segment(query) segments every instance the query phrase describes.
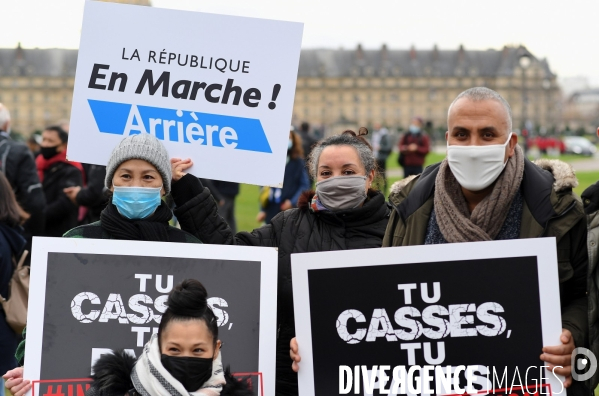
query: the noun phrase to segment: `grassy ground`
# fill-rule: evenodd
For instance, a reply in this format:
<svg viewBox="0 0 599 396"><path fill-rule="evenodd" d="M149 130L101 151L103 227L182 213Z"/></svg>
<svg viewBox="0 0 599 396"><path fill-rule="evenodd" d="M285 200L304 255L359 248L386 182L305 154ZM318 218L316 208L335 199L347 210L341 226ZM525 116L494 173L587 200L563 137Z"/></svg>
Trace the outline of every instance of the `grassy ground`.
<svg viewBox="0 0 599 396"><path fill-rule="evenodd" d="M255 219L259 209L258 198L260 188L257 186L243 184L239 195L236 201L236 216L238 224L238 230L243 231L247 231L252 230L260 225ZM574 191L579 195L589 186L599 180L599 169L595 171L576 172L579 180L579 185ZM401 174L401 170L397 162L397 153L392 153L388 159L387 164L387 168L390 173ZM426 159L426 166L439 162L444 159L445 153L430 153ZM573 155L562 155L559 159L568 162L584 159L584 157ZM396 181L400 180L402 177L388 177L388 186L390 186ZM547 158L552 157L543 156Z"/></svg>

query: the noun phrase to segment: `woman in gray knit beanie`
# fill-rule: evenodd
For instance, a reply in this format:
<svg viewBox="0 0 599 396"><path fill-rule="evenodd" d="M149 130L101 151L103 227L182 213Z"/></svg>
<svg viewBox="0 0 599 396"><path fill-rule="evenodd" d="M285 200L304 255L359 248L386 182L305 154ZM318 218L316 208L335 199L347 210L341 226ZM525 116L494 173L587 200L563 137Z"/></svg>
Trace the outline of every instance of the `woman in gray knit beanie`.
<svg viewBox="0 0 599 396"><path fill-rule="evenodd" d="M173 214L169 207L162 201L162 197L170 193L172 174L168 153L162 143L151 134L137 134L126 137L116 146L111 155L106 168L105 186L112 193L111 202L102 213L100 221L75 228L67 232L64 236L90 238L201 243L198 239L185 232L170 226L168 222L172 218Z"/></svg>

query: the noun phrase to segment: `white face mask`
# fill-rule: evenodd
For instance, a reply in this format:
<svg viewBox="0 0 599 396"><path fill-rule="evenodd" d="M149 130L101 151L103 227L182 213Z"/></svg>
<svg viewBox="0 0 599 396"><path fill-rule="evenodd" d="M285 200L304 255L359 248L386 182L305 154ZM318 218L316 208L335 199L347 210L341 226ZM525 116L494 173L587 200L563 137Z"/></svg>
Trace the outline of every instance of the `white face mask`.
<svg viewBox="0 0 599 396"><path fill-rule="evenodd" d="M499 176L503 170L507 162L504 162L505 156L505 148L511 139L512 133L510 133L507 140L504 144L493 145L473 146L447 145L447 157L449 166L453 174L461 186L466 189L472 191L480 191L491 185Z"/></svg>

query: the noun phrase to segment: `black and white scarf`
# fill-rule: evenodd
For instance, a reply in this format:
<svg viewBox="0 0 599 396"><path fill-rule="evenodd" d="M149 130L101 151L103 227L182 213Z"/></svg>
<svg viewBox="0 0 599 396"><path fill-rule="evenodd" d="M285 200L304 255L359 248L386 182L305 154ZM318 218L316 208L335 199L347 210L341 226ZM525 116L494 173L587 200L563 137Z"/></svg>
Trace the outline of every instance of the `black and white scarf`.
<svg viewBox="0 0 599 396"><path fill-rule="evenodd" d="M137 392L143 396L219 396L226 382L222 365L221 354L219 351L217 358L213 362L213 373L209 380L203 384L201 388L194 392L188 392L183 385L170 374L163 366L161 362L161 355L157 336L155 333L145 346L142 354L135 365L131 375L132 381Z"/></svg>

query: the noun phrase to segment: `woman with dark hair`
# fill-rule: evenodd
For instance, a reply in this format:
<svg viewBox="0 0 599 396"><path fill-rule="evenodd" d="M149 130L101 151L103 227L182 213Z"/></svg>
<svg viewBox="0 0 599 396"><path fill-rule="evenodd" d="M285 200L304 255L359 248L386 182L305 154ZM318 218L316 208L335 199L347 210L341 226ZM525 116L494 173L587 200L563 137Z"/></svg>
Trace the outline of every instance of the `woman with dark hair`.
<svg viewBox="0 0 599 396"><path fill-rule="evenodd" d="M281 188L269 187L263 187L260 196L260 203L262 208L257 217L257 221L269 224L274 216L280 212L296 207L301 193L310 188L310 183L306 169L301 139L295 132L291 131L289 137L289 141L287 155L287 162L285 168L283 185Z"/></svg>
<svg viewBox="0 0 599 396"><path fill-rule="evenodd" d="M249 396L253 394L245 382L235 379L228 368L223 370L221 348L222 344L218 337L217 320L212 310L207 304L207 291L198 280L185 280L171 291L168 298L167 309L163 315L157 334L153 335L143 349L143 353L137 360L126 353L117 351L112 354L104 354L94 365L93 383L85 396L103 396L140 395L147 396L170 395L219 396Z"/></svg>
<svg viewBox="0 0 599 396"><path fill-rule="evenodd" d="M173 160L173 187L172 195L179 208L175 212L183 228L193 233L205 243L276 247L279 255L277 314L278 329L277 352L276 395L297 395L297 375L292 371L289 356L290 339L295 335L290 257L292 253L329 251L380 247L390 213L390 209L383 194L371 188L376 171L376 164L371 147L363 136L369 132L362 127L358 135L351 131L324 139L312 148L309 160L309 170L316 183L316 191L308 191L300 196L297 208L291 209L278 213L270 223L250 232L232 233L226 222L218 214L216 204L209 191L194 177L183 172L192 165L190 160Z"/></svg>
<svg viewBox="0 0 599 396"><path fill-rule="evenodd" d="M26 240L22 235L22 231L21 226L29 216L21 209L16 200L13 190L8 181L2 172L0 172L0 295L3 298L9 298L9 284L14 272L13 257L16 261L22 254L26 244ZM0 305L0 372L3 373L16 366L16 360L14 355L18 344L18 336L9 325L6 320L6 315ZM4 385L0 380L0 394L3 394Z"/></svg>

